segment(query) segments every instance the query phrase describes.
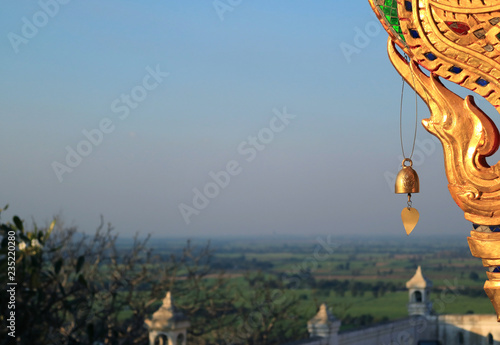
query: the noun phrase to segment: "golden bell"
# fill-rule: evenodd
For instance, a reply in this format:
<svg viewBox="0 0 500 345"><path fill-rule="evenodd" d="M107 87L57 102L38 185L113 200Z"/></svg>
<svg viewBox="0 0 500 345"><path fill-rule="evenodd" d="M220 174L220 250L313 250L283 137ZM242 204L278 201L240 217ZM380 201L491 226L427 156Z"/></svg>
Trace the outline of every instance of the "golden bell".
<svg viewBox="0 0 500 345"><path fill-rule="evenodd" d="M418 176L416 172L412 167L413 164L410 158L405 158L402 163L402 168L399 172L396 178L395 187L395 193L402 194L419 193L419 180ZM409 162L409 166L405 165L406 162Z"/></svg>

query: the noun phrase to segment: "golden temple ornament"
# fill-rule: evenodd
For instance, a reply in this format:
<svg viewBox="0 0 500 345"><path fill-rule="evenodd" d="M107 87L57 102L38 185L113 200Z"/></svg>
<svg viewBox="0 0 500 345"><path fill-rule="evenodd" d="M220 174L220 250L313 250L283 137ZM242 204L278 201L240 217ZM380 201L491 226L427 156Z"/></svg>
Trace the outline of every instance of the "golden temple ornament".
<svg viewBox="0 0 500 345"><path fill-rule="evenodd" d="M411 193L419 193L420 188L418 175L412 167L413 163L410 158L405 158L402 163L402 168L397 175L395 185L395 193L400 194L407 194L408 197L407 206L402 210L401 215L402 220L407 236L411 233L415 227L419 219L419 212L414 208L412 208ZM407 161L410 165L404 165Z"/></svg>
<svg viewBox="0 0 500 345"><path fill-rule="evenodd" d="M500 164L489 165L485 159L497 151L500 140L499 131L491 119L476 105L472 96L463 98L452 92L441 82L442 78L468 89L483 97L498 109L500 105L500 2L496 0L466 1L454 0L369 0L370 4L389 36L387 47L390 61L399 73L414 89L429 107L431 116L422 122L427 131L436 136L443 145L445 168L450 193L456 203L464 212L465 218L473 223L473 229L468 239L472 254L483 259L483 265L489 269L484 289L500 318ZM429 76L422 72L423 68L429 71Z"/></svg>

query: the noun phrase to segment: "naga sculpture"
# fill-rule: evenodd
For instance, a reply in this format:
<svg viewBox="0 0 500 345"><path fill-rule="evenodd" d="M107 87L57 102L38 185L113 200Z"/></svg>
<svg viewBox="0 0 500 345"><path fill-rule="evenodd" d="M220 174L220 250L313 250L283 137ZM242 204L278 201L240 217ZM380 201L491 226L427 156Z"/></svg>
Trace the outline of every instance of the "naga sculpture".
<svg viewBox="0 0 500 345"><path fill-rule="evenodd" d="M500 322L500 163L490 166L485 159L497 151L499 144L499 132L493 121L476 105L472 96L468 96L464 99L451 91L441 82L443 78L477 93L498 109L500 105L500 0L369 0L371 6L389 35L388 52L390 60L398 72L429 106L431 117L422 121L424 127L442 142L446 172L452 197L465 214L465 218L473 223L473 229L468 240L472 255L483 259L483 264L488 270L484 289L495 309Z"/></svg>

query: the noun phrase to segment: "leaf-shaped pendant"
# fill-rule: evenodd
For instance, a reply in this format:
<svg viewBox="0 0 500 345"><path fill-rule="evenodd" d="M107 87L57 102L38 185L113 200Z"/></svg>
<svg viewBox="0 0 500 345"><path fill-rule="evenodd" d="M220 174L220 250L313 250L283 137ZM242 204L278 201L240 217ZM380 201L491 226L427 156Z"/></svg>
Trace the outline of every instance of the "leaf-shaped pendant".
<svg viewBox="0 0 500 345"><path fill-rule="evenodd" d="M410 208L406 207L402 210L401 215L402 221L407 234L408 235L412 232L418 222L419 218L419 212L414 208Z"/></svg>

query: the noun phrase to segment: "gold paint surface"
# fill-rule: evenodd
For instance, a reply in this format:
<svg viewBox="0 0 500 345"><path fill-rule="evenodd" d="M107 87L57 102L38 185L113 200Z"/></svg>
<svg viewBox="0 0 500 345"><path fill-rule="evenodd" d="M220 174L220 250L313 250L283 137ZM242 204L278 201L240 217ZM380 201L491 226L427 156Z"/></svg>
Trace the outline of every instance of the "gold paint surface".
<svg viewBox="0 0 500 345"><path fill-rule="evenodd" d="M471 252L474 257L478 257L484 259L496 259L500 258L500 233L483 233L472 231L471 233L471 237L468 237L468 241Z"/></svg>
<svg viewBox="0 0 500 345"><path fill-rule="evenodd" d="M493 267L500 266L500 259L483 259L482 262L484 267Z"/></svg>
<svg viewBox="0 0 500 345"><path fill-rule="evenodd" d="M496 284L500 284L500 273L496 272L486 272L489 280L493 283Z"/></svg>
<svg viewBox="0 0 500 345"><path fill-rule="evenodd" d="M471 235L468 239L470 249L473 256L482 258L483 267L495 267L500 266L500 233L496 232L489 232L471 231ZM485 292L489 298L497 313L497 321L500 321L500 273L496 272L490 272L486 272L488 279L484 285Z"/></svg>

